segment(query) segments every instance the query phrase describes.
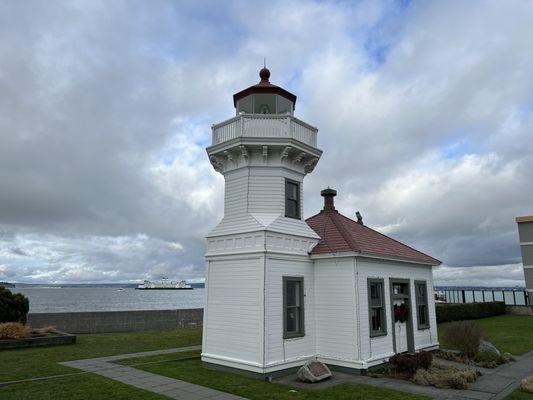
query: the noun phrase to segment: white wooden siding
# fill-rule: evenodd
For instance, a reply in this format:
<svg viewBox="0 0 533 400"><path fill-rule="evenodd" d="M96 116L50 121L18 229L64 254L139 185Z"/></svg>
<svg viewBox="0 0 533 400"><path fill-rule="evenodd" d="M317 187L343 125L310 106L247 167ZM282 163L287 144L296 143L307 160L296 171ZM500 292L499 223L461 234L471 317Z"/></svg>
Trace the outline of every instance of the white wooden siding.
<svg viewBox="0 0 533 400"><path fill-rule="evenodd" d="M204 333L203 354L258 364L262 364L263 344L263 258L260 256L241 259L225 260L208 260L208 273L206 306L207 314L204 327Z"/></svg>
<svg viewBox="0 0 533 400"><path fill-rule="evenodd" d="M249 212L266 213L274 213L281 214L285 208L285 179L281 176L277 175L271 176L273 175L266 176L253 174L250 180L249 186L248 199L249 202L248 207Z"/></svg>
<svg viewBox="0 0 533 400"><path fill-rule="evenodd" d="M266 366L278 365L282 368L283 364L295 361L308 359L316 354L315 335L314 290L314 284L313 261L300 257L288 258L267 257L266 284ZM304 277L305 337L283 339L283 276Z"/></svg>
<svg viewBox="0 0 533 400"><path fill-rule="evenodd" d="M359 360L357 344L357 314L355 290L354 257L347 258L323 259L316 259L314 268L315 274L315 304L317 353L319 357L350 361Z"/></svg>

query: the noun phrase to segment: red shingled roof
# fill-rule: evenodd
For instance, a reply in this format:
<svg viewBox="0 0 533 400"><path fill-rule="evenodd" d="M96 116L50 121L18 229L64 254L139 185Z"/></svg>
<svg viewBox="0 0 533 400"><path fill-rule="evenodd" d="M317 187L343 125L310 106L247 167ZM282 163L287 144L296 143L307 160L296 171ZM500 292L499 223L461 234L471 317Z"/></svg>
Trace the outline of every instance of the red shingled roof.
<svg viewBox="0 0 533 400"><path fill-rule="evenodd" d="M405 259L435 265L442 264L439 260L429 256L395 240L351 219L344 216L334 209L332 210L323 210L319 213L307 219L306 222L321 238L320 242L313 248L312 254L322 254L344 252L356 252L371 255Z"/></svg>

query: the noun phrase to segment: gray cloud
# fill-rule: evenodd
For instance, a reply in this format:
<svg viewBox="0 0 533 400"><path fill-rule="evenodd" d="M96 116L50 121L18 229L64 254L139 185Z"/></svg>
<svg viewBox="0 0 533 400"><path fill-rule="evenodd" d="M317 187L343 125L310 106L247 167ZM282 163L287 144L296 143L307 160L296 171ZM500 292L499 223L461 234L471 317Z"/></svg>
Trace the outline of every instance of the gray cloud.
<svg viewBox="0 0 533 400"><path fill-rule="evenodd" d="M305 1L296 3L273 2L258 20L256 3L96 2L67 3L5 2L0 5L0 260L0 277L26 281L120 281L163 276L199 278L203 272L204 236L222 215L223 180L210 166L203 151L210 139L210 125L233 115L231 94L255 82L262 57L267 56L273 80L298 94L297 116L319 127L319 145L326 151L315 172L306 179L306 215L314 214L321 206L319 190L328 185L339 189L338 208L348 216L361 209L367 223L435 256L455 271L481 271L473 279L502 280L490 274L488 265L513 265L520 262L514 215L531 213L533 190L533 142L528 139L532 129L533 57L527 45L533 31L531 4L516 2L452 2L414 3L405 7L387 2L365 2L355 5ZM523 282L519 274L512 274L513 282Z"/></svg>

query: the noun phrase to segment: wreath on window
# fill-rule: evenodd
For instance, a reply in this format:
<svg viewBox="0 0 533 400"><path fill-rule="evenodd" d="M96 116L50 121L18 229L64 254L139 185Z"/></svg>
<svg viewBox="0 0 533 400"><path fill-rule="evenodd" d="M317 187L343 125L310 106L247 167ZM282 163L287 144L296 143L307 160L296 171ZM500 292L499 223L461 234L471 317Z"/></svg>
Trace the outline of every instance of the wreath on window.
<svg viewBox="0 0 533 400"><path fill-rule="evenodd" d="M402 323L407 321L408 313L408 309L407 305L404 303L400 305L394 305L394 318L395 322L400 322Z"/></svg>

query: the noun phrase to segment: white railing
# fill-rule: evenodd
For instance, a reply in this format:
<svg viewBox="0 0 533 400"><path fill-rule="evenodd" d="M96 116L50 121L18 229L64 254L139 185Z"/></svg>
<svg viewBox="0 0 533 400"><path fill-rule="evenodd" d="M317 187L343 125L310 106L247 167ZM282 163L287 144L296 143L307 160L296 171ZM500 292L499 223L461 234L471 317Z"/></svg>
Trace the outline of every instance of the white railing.
<svg viewBox="0 0 533 400"><path fill-rule="evenodd" d="M212 146L239 137L291 138L312 146L316 148L317 142L317 129L296 118L291 116L245 114L230 119L212 127Z"/></svg>

